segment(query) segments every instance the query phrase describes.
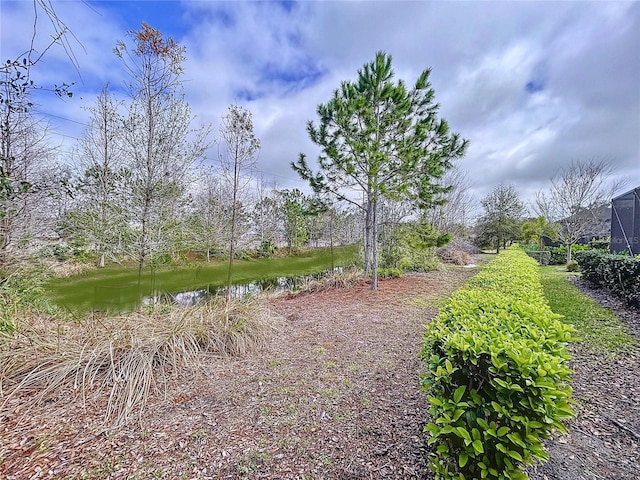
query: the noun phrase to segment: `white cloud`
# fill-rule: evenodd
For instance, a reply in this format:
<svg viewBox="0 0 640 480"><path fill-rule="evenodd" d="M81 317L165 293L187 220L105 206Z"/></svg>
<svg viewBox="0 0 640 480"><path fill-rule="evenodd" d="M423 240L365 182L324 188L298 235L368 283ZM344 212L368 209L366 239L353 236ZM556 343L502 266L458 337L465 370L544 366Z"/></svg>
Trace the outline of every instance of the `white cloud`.
<svg viewBox="0 0 640 480"><path fill-rule="evenodd" d="M42 110L83 123L89 116L80 106L90 104L106 81L121 87L125 77L111 49L129 28L137 28L143 19L187 46L185 92L199 121L217 126L229 103L239 103L253 111L256 130L263 143L259 168L283 186L294 187L296 175L288 166L303 151L313 160L318 151L305 132L307 120L316 120L316 105L328 101L341 81L355 79L357 70L380 49L392 54L397 77L412 83L423 69L432 67L431 79L442 114L456 131L471 142L467 157L460 162L475 182L475 191L480 198L500 182L513 183L525 197L544 187L557 167L572 160L603 156L613 158L623 175L640 183L640 36L640 4L629 2L294 2L224 2L184 1L169 8L166 2L96 2L73 2L53 2L83 47L75 50L85 83L74 86L74 100L63 102L43 99ZM2 1L2 57L10 57L30 40L30 2ZM39 80L54 83L75 76L62 49L52 49L45 64L38 67ZM81 125L56 120L55 128L81 134Z"/></svg>

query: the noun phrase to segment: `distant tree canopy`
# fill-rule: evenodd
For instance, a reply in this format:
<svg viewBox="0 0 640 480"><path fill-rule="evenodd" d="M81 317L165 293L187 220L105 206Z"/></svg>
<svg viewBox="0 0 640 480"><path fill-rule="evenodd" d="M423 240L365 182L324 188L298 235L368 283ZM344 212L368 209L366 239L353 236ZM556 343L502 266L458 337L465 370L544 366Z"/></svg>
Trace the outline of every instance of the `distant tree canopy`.
<svg viewBox="0 0 640 480"><path fill-rule="evenodd" d="M477 240L480 246L494 247L499 252L500 248L505 248L508 243L517 240L521 237L521 222L527 210L514 187L509 185L500 184L481 201L484 212L477 224L478 233Z"/></svg>
<svg viewBox="0 0 640 480"><path fill-rule="evenodd" d="M538 216L538 217L524 221L522 225L522 238L524 241L535 242L542 251L544 244L543 237L546 236L552 239L558 238L558 231L557 224L550 223L542 216Z"/></svg>
<svg viewBox="0 0 640 480"><path fill-rule="evenodd" d="M315 192L333 195L358 207L365 214L365 270L372 274L372 289L376 289L378 260L377 241L379 221L377 215L379 203L383 198L412 200L417 208L424 209L442 200L440 196L449 189L438 181L452 165L453 160L462 156L467 148L468 142L455 133L450 133L448 123L437 116L439 105L434 101L435 93L429 81L430 69L423 70L412 88L408 88L403 80L394 81L395 73L392 68L392 56L378 51L374 60L358 71L358 79L354 82L344 81L327 103L318 106L319 125L309 120L307 130L311 140L321 148L318 171L313 171L302 153L292 167L303 179L308 181Z"/></svg>

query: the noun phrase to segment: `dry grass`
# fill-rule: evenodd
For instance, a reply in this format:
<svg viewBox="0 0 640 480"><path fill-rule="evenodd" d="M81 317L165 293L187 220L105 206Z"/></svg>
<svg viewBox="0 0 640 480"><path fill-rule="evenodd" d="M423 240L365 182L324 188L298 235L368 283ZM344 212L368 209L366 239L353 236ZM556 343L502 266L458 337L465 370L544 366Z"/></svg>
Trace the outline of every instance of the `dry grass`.
<svg viewBox="0 0 640 480"><path fill-rule="evenodd" d="M473 257L468 253L462 250L452 249L442 251L439 255L443 262L452 264L457 265L465 265L472 264L474 261Z"/></svg>
<svg viewBox="0 0 640 480"><path fill-rule="evenodd" d="M334 271L319 278L311 278L307 279L300 289L302 291L312 293L338 288L344 288L356 284L364 279L365 275L363 271L358 269L347 269L343 271Z"/></svg>
<svg viewBox="0 0 640 480"><path fill-rule="evenodd" d="M69 261L58 262L50 264L50 270L54 273L56 277L65 278L75 276L81 274L86 271L95 269L96 268L94 264L86 263L82 263L69 260Z"/></svg>
<svg viewBox="0 0 640 480"><path fill-rule="evenodd" d="M35 317L23 322L17 332L4 340L0 347L0 391L3 408L11 396L28 391L33 406L43 402L54 393L70 387L85 399L87 395L109 391L109 398L105 413L105 422L114 426L123 425L142 412L151 393L162 389L172 371L181 368L193 368L199 365L202 352L211 352L221 355L243 355L260 347L278 324L278 319L257 301L234 301L226 312L223 304L213 302L192 308L161 307L131 314L114 317L94 316L76 323Z"/></svg>

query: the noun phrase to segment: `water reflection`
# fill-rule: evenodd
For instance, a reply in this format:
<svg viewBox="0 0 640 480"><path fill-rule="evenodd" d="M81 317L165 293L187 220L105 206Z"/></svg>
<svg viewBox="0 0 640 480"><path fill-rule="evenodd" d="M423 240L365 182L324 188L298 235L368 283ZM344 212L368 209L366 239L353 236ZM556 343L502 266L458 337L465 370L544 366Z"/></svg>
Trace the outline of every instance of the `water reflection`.
<svg viewBox="0 0 640 480"><path fill-rule="evenodd" d="M243 284L232 285L231 290L231 298L241 298L251 296L255 296L263 292L298 291L307 283L315 279L318 279L327 274L327 271L316 275L265 278ZM151 297L147 297L143 298L143 304L150 304L171 303L183 306L192 306L200 304L213 297L222 297L226 295L226 287L208 285L207 287L189 291L168 294L166 293L159 293ZM337 273L342 271L342 266L334 269Z"/></svg>

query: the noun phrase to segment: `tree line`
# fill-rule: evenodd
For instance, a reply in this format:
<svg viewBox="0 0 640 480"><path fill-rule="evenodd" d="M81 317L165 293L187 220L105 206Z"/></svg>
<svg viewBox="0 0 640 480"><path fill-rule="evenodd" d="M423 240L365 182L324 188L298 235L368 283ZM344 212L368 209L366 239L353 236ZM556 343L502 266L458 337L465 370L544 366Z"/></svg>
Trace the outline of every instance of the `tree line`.
<svg viewBox="0 0 640 480"><path fill-rule="evenodd" d="M430 70L424 70L412 87L394 78L390 55L381 52L360 70L356 82L343 82L330 101L318 107L319 122L306 125L310 137L322 150L317 171L312 170L303 153L291 167L310 184L310 196L299 190L281 190L254 174L260 143L254 132L251 111L233 104L223 116L217 138L209 125L193 127L194 119L184 95L182 79L185 48L144 22L140 30L128 32L127 39L118 41L114 50L128 76L126 97L117 99L106 85L89 111L89 126L66 163L56 164L48 159L51 153L40 133L41 127L27 109L15 108L29 97L27 87L17 92L9 69L3 70L2 193L2 220L0 258L6 264L12 255L48 239L86 242L102 266L106 260L134 258L140 269L176 251L199 250L209 255L223 251L230 259L250 241L264 251L283 243L291 249L308 242L353 243L363 237L365 267L375 280L378 263L377 241L380 226L392 220L382 212L394 212L396 223L409 216L427 224L430 209L444 204L451 187L442 181L455 159L463 155L468 142L450 131L446 121L437 117L438 106L429 79ZM204 166L202 161L213 144L217 144L219 166Z"/></svg>
<svg viewBox="0 0 640 480"><path fill-rule="evenodd" d="M184 48L149 25L143 24L139 31L130 31L126 41L118 41L114 51L128 74L127 97L119 99L105 86L89 110L88 127L68 159L60 163L53 161L55 153L47 141L46 129L30 111L29 85L16 89L23 77L14 75L13 66L3 69L1 113L2 117L0 179L0 261L6 265L25 252L50 241L85 242L98 257L98 264L125 258L135 259L140 268L167 254L188 250L203 251L207 256L246 247L249 241L297 248L309 241L319 243L330 220L337 243L353 243L357 237L357 222L348 210L328 207L320 211L316 208L314 199L298 190L283 190L255 175L255 161L261 144L254 134L251 112L241 106L231 105L222 117L222 124L216 138L210 126L193 127L194 119L184 96L182 81ZM218 166L203 165L206 152L217 144Z"/></svg>
<svg viewBox="0 0 640 480"><path fill-rule="evenodd" d="M381 51L358 71L355 81L343 81L328 102L317 106L317 120L307 122L308 138L321 149L316 162L310 163L303 152L290 166L309 186L312 194L278 188L257 174L256 166L261 144L254 131L251 111L232 104L223 115L217 136L210 125L193 126L195 122L183 88L184 47L144 22L140 30L128 32L126 40L117 41L114 51L128 77L125 96L115 97L107 84L89 109L88 128L66 162L54 163L45 127L32 115L29 94L34 85L28 74L34 63L29 56L6 63L0 71L0 265L8 265L19 255L47 244L59 249L75 245L95 254L98 264L132 258L140 270L178 252L199 251L208 259L220 254L228 257L230 276L234 257L248 247L266 256L282 245L292 250L305 244L362 243L364 266L375 290L382 249L383 266L393 266L385 259L397 257L398 242L424 249L444 244L451 235L473 237L479 245L500 248L515 240L552 233L569 246L579 240L596 208L610 199L612 163L604 161L575 162L554 176L550 190L539 193L533 210L539 215L523 225L527 210L512 185L500 185L481 201L483 211L471 230L470 212L475 209L468 179L455 163L464 156L469 144L438 115L439 107L429 80L431 69L425 69L411 86L395 77L391 55ZM216 147L218 154L216 165L204 165L205 153ZM70 84L52 89L58 95L71 97Z"/></svg>
<svg viewBox="0 0 640 480"><path fill-rule="evenodd" d="M616 169L611 159L594 157L586 160L574 160L565 166L558 169L550 179L550 187L538 191L530 209L526 207L513 185L501 184L496 187L481 201L483 212L475 226L476 243L481 246L494 248L498 251L513 242L522 240L537 244L540 249L544 248L544 238L567 246L567 262L572 261L572 247L580 242L605 239L610 236L610 225L607 221L606 208L610 206L611 199L625 184L625 180L617 181L613 180Z"/></svg>

